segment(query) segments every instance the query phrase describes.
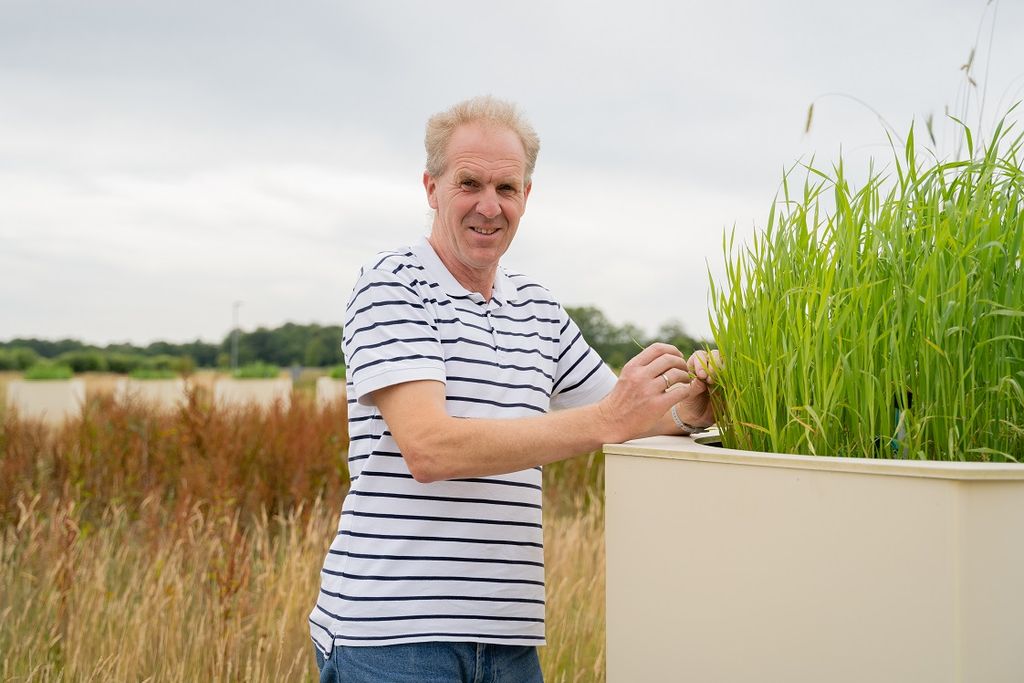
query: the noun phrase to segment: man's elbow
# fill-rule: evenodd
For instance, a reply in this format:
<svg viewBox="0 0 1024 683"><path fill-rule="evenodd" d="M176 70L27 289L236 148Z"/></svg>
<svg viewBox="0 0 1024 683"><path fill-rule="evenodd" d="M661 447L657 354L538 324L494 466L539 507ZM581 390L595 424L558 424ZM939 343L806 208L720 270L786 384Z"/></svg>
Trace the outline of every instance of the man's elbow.
<svg viewBox="0 0 1024 683"><path fill-rule="evenodd" d="M437 460L431 452L415 448L402 448L402 453L408 468L414 480L420 483L431 483L445 479L444 473L440 471Z"/></svg>

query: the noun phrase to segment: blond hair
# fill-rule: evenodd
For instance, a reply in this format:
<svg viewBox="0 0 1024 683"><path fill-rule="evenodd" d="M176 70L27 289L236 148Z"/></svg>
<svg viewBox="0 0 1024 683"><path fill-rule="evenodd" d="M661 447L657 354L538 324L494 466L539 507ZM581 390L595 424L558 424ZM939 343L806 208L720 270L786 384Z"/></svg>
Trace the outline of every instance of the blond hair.
<svg viewBox="0 0 1024 683"><path fill-rule="evenodd" d="M444 172L447 161L445 154L452 134L459 126L472 123L480 123L498 126L513 131L519 138L526 154L525 183L530 183L540 147L539 137L532 126L513 103L487 95L475 97L458 103L447 110L431 116L426 125L425 147L427 152L426 169L427 173L436 178Z"/></svg>

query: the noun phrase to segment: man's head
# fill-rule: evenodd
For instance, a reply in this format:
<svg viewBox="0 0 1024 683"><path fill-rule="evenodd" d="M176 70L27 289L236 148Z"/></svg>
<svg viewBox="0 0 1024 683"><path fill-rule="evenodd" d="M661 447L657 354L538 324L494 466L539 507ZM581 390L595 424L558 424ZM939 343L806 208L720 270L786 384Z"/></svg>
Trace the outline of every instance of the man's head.
<svg viewBox="0 0 1024 683"><path fill-rule="evenodd" d="M531 125L523 116L514 104L489 96L480 96L457 103L447 110L433 115L427 122L425 144L427 155L426 172L437 178L444 172L447 159L447 147L452 135L458 127L472 123L480 123L488 127L503 128L510 130L518 136L523 147L526 160L526 169L525 184L530 184L540 146L539 137Z"/></svg>
<svg viewBox="0 0 1024 683"><path fill-rule="evenodd" d="M530 176L539 146L537 136L511 105L491 98L478 98L457 105L450 110L431 118L427 135L428 163L423 179L429 203L435 212L429 241L447 268L464 287L489 297L499 261L514 237L531 189Z"/></svg>

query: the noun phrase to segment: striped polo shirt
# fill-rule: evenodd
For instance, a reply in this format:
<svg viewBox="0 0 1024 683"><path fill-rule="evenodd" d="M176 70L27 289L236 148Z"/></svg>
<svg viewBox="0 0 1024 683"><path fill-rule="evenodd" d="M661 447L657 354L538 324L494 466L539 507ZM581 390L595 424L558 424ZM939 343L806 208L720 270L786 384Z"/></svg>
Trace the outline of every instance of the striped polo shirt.
<svg viewBox="0 0 1024 683"><path fill-rule="evenodd" d="M462 641L536 646L544 642L544 580L540 466L511 474L416 483L370 394L375 390L407 381L434 380L445 383L447 414L463 418L520 418L595 402L611 391L616 379L552 295L537 282L499 267L490 301L458 284L425 239L411 248L379 254L360 274L347 308L343 343L348 373L350 491L344 502L338 529L322 568L320 594L310 617L311 635L319 650L328 656L334 645L367 646L429 641Z"/></svg>

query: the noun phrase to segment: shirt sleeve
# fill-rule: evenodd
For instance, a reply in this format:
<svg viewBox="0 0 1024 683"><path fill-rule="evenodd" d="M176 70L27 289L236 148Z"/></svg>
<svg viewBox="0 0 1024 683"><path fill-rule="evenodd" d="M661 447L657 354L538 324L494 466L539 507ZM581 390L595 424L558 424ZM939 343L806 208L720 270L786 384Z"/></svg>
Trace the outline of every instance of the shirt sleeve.
<svg viewBox="0 0 1024 683"><path fill-rule="evenodd" d="M445 381L444 359L438 330L434 317L416 288L395 273L382 269L365 269L356 282L346 310L343 343L347 372L354 390L354 398L362 405L373 405L371 393L378 389L405 382L423 380Z"/></svg>
<svg viewBox="0 0 1024 683"><path fill-rule="evenodd" d="M557 360L555 381L553 387L551 405L553 409L569 408L592 404L604 398L613 388L617 380L615 373L604 362L596 351L587 343L575 322L571 319L563 307L559 307L559 316L563 319L559 334L560 352Z"/></svg>

